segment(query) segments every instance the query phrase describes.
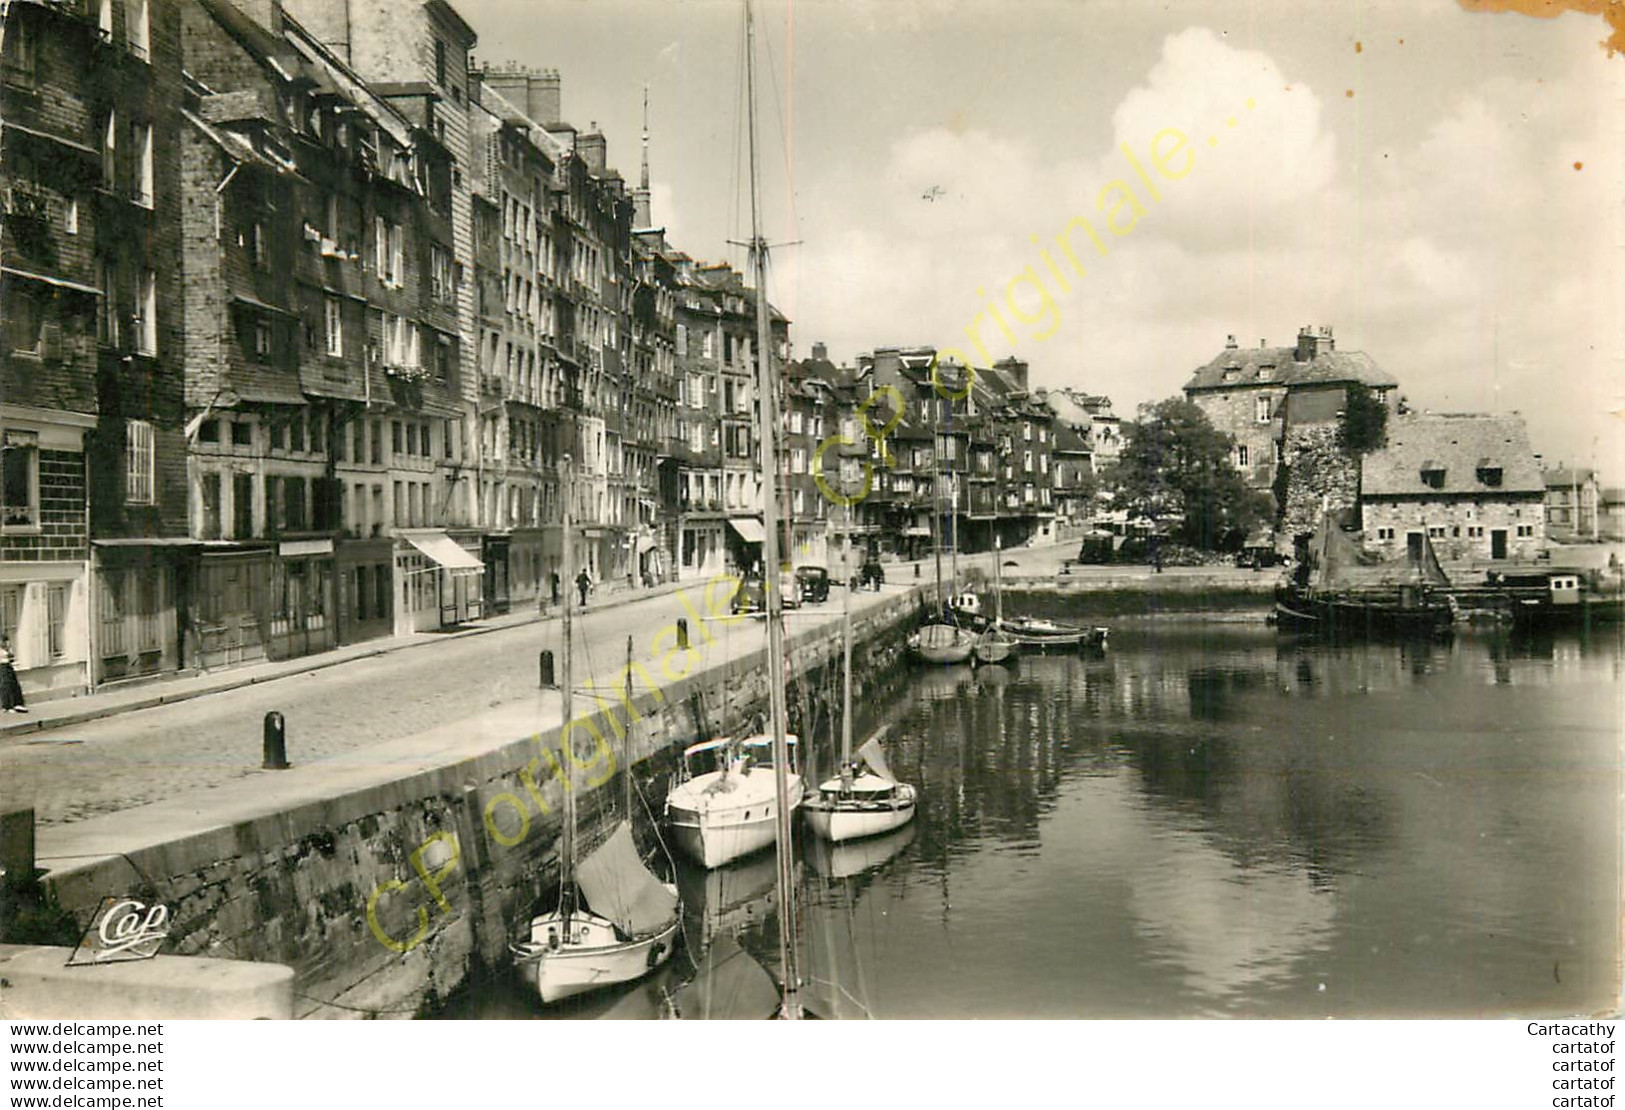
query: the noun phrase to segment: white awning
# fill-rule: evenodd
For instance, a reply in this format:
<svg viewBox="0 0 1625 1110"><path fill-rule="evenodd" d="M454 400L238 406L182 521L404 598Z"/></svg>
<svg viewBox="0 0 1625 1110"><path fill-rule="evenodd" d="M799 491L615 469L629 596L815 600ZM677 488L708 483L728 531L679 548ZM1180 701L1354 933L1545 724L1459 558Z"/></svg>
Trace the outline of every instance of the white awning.
<svg viewBox="0 0 1625 1110"><path fill-rule="evenodd" d="M279 544L278 554L283 558L318 555L329 555L334 553L334 545L332 539L317 539L313 540L285 541Z"/></svg>
<svg viewBox="0 0 1625 1110"><path fill-rule="evenodd" d="M458 575L479 573L483 572L484 564L442 531L406 534L401 537L415 548L440 566Z"/></svg>
<svg viewBox="0 0 1625 1110"><path fill-rule="evenodd" d="M730 518L728 522L735 532L747 543L765 543L765 531L761 522L754 518Z"/></svg>

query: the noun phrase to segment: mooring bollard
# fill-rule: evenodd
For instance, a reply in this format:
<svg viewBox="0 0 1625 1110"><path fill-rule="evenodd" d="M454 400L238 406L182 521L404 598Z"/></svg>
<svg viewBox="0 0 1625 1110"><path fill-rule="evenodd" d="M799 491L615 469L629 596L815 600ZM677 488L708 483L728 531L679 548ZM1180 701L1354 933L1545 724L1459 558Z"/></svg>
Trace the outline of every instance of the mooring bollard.
<svg viewBox="0 0 1625 1110"><path fill-rule="evenodd" d="M539 686L543 688L550 688L556 686L554 652L546 650L539 652Z"/></svg>
<svg viewBox="0 0 1625 1110"><path fill-rule="evenodd" d="M678 618L676 622L677 640L677 648L686 652L689 650L689 634L687 618Z"/></svg>
<svg viewBox="0 0 1625 1110"><path fill-rule="evenodd" d="M286 756L285 720L280 712L272 711L265 714L263 722L263 769L281 770L290 768Z"/></svg>

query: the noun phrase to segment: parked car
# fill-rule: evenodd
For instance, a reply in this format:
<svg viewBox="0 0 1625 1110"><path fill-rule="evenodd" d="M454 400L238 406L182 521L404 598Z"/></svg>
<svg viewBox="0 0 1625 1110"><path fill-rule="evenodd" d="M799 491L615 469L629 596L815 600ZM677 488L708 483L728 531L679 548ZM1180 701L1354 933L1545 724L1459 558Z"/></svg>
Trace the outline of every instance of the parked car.
<svg viewBox="0 0 1625 1110"><path fill-rule="evenodd" d="M795 578L799 599L805 603L819 603L828 600L830 587L828 570L821 566L806 565L796 569Z"/></svg>
<svg viewBox="0 0 1625 1110"><path fill-rule="evenodd" d="M754 613L766 611L766 600L765 581L760 573L753 571L746 574L732 601L732 612L737 613ZM794 577L787 571L782 571L780 578L780 588L784 608L789 609L800 607L800 592Z"/></svg>

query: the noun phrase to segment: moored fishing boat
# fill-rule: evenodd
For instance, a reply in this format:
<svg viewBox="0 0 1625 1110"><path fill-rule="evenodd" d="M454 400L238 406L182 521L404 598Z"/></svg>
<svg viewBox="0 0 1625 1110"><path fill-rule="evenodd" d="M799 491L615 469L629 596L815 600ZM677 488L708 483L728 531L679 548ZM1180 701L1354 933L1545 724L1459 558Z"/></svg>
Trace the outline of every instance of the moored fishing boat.
<svg viewBox="0 0 1625 1110"><path fill-rule="evenodd" d="M1299 566L1292 581L1277 588L1274 618L1279 629L1343 637L1426 637L1450 634L1459 610L1449 591L1450 584L1425 533L1421 535L1402 563L1368 564L1329 513L1316 531L1307 561Z"/></svg>

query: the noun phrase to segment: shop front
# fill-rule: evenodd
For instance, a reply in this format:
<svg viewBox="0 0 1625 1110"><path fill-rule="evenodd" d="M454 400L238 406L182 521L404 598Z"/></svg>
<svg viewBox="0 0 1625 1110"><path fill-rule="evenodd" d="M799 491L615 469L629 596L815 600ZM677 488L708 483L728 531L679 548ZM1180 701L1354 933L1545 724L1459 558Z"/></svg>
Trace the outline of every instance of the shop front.
<svg viewBox="0 0 1625 1110"><path fill-rule="evenodd" d="M335 594L335 549L332 539L318 539L283 541L277 545L271 576L266 649L270 659L292 658L329 650L336 645Z"/></svg>
<svg viewBox="0 0 1625 1110"><path fill-rule="evenodd" d="M200 620L195 605L201 542L187 539L130 538L93 540L92 553L97 619L92 632L95 651L93 681L97 684L131 678L159 675L198 666L204 654Z"/></svg>
<svg viewBox="0 0 1625 1110"><path fill-rule="evenodd" d="M394 628L393 541L388 538L341 540L336 553L337 585L338 640L343 645L392 635Z"/></svg>
<svg viewBox="0 0 1625 1110"><path fill-rule="evenodd" d="M395 577L395 629L397 636L451 627L482 616L485 565L472 551L442 529L398 530L394 557ZM470 542L479 543L479 534L470 534Z"/></svg>

